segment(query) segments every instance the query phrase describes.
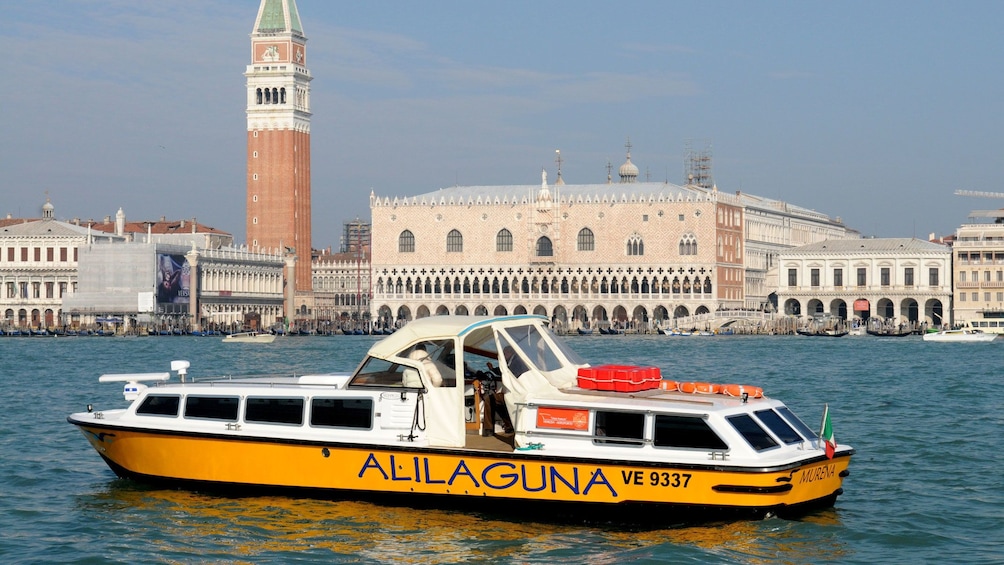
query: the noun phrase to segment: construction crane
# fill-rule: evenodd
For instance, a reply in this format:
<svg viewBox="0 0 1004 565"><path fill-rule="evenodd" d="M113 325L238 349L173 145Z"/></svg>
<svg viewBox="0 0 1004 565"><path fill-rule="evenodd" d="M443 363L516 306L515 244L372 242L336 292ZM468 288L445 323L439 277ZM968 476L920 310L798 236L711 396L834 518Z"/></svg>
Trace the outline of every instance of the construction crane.
<svg viewBox="0 0 1004 565"><path fill-rule="evenodd" d="M955 190L954 194L960 196L984 197L989 198L1004 198L1004 193L998 192L977 191L967 190L960 190Z"/></svg>

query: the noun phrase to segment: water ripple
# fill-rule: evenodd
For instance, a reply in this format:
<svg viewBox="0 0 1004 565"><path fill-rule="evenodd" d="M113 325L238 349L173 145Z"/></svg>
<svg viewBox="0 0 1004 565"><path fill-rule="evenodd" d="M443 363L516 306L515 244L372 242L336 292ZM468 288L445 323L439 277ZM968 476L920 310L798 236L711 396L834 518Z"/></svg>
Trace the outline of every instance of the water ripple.
<svg viewBox="0 0 1004 565"><path fill-rule="evenodd" d="M96 383L100 373L166 370L172 358L192 361L192 377L252 373L303 373L353 369L374 339L367 336L279 339L273 348L235 349L211 338L158 337L134 339L88 338L43 340L0 338L0 357L8 362L0 381L4 410L0 415L0 558L5 563L482 563L620 563L628 561L659 563L816 563L937 562L994 563L1004 554L1000 517L1004 496L999 483L1004 454L998 445L1004 410L998 388L1002 343L956 349L931 347L918 339L755 337L674 338L665 336L597 336L569 338L571 345L593 363L620 362L659 366L668 378L756 384L786 402L814 428L825 403L829 405L838 441L857 448L844 493L833 508L793 521L777 519L634 531L501 519L469 513L280 497L227 498L186 491L152 489L116 478L64 417L87 406L121 406L121 389Z"/></svg>

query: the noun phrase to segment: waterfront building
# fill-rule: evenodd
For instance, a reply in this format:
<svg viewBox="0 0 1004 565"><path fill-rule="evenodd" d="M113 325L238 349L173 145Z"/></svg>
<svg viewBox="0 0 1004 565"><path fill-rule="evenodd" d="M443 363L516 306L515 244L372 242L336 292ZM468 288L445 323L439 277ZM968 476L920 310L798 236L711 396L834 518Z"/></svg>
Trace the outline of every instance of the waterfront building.
<svg viewBox="0 0 1004 565"><path fill-rule="evenodd" d="M640 330L675 324L674 319L732 309L764 309L771 291L766 274L779 250L796 242L829 236L857 237L857 233L822 215L781 202L743 194L731 194L706 186L637 181L638 168L630 159L630 143L626 162L619 168L619 183L577 185L565 184L560 168L553 187L543 178L540 186L457 186L415 196L371 196L373 247L373 307L379 324L397 323L428 315L537 313L551 317L559 329L622 327ZM748 228L753 225L756 263L752 267L755 283L750 283Z"/></svg>
<svg viewBox="0 0 1004 565"><path fill-rule="evenodd" d="M781 280L776 292L779 308L784 315L804 317L833 317L845 320L878 318L887 325L938 326L950 322L952 302L952 250L945 246L913 238L865 238L842 240L829 240L787 249L780 252L778 263Z"/></svg>
<svg viewBox="0 0 1004 565"><path fill-rule="evenodd" d="M794 247L830 240L846 239L853 240L860 238L859 232L844 225L839 217L831 218L822 213L785 202L744 193L736 192L744 211L745 224L744 228L745 244L744 265L746 308L756 310L777 310L778 268L778 258L781 253Z"/></svg>
<svg viewBox="0 0 1004 565"><path fill-rule="evenodd" d="M737 196L659 182L637 182L637 169L628 155L617 184L567 185L559 175L554 186L549 185L544 172L540 186L459 186L411 197L371 197L373 241L373 305L379 325L398 324L417 317L447 314L497 315L527 313L542 314L553 319L557 328L614 327L644 330L682 316L744 306L743 257L743 211Z"/></svg>
<svg viewBox="0 0 1004 565"><path fill-rule="evenodd" d="M247 244L253 251L269 253L283 252L293 256L294 275L287 281L291 291L287 306L289 311L312 308L311 173L310 129L311 121L310 72L307 67L306 38L294 0L261 0L251 36L251 62L245 72L247 91L247 196L246 200Z"/></svg>
<svg viewBox="0 0 1004 565"><path fill-rule="evenodd" d="M121 237L96 232L84 226L56 220L52 203L47 199L42 208L42 218L25 219L8 217L0 222L0 311L3 315L1 322L3 331L52 330L62 326L63 299L77 291L78 277L78 249L91 241L123 241Z"/></svg>
<svg viewBox="0 0 1004 565"><path fill-rule="evenodd" d="M987 332L1004 333L1004 222L1004 210L974 211L971 215L971 222L958 227L953 241L954 271L954 323L973 326Z"/></svg>
<svg viewBox="0 0 1004 565"><path fill-rule="evenodd" d="M283 320L283 281L286 262L281 254L268 255L235 248L205 249L166 244L140 242L96 243L79 248L79 283L76 292L64 298L65 325L72 327L90 327L96 324L111 323L117 331L161 330L196 331L207 329L232 331L282 326Z"/></svg>
<svg viewBox="0 0 1004 565"><path fill-rule="evenodd" d="M370 312L371 274L368 247L358 252L334 253L324 252L314 258L313 269L313 285L315 300L315 308L316 330L322 332L355 329L369 329L371 318Z"/></svg>

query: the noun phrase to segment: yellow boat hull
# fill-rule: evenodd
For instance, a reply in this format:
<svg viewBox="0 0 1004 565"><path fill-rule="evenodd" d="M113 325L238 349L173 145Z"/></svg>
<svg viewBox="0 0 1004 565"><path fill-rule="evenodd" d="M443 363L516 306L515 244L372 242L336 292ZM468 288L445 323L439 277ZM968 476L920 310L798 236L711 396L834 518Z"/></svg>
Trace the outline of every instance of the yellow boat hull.
<svg viewBox="0 0 1004 565"><path fill-rule="evenodd" d="M833 460L820 457L798 465L772 469L731 469L725 466L705 465L683 466L547 457L546 451L517 451L510 453L466 450L330 444L154 432L95 425L71 420L118 475L137 479L179 481L224 486L274 487L373 494L411 494L595 505L606 507L640 505L700 507L737 510L757 514L831 505L839 492L850 460L850 453L839 453Z"/></svg>

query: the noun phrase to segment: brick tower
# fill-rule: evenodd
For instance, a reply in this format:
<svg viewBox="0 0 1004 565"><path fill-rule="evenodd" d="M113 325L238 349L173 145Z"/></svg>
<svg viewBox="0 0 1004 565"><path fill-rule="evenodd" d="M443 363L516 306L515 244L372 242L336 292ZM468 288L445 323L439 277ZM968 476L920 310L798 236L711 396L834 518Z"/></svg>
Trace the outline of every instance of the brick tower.
<svg viewBox="0 0 1004 565"><path fill-rule="evenodd" d="M294 0L261 0L251 37L251 64L246 68L247 88L247 244L253 250L272 252L293 248L297 257L293 286L297 295L310 294L312 290L311 252L310 83L312 78L306 66L306 40ZM298 297L297 304L304 302Z"/></svg>

